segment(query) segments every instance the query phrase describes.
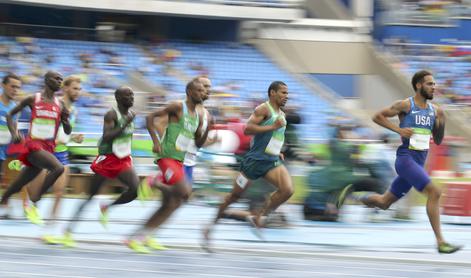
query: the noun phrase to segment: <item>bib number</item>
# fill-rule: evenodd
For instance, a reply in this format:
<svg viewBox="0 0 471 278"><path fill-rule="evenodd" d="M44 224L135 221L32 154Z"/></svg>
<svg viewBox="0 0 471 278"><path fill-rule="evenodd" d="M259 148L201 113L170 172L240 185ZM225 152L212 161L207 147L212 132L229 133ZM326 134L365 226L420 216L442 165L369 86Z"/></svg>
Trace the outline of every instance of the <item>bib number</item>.
<svg viewBox="0 0 471 278"><path fill-rule="evenodd" d="M193 139L188 137L181 133L180 133L177 138L175 145L176 150L180 152L186 152L190 143Z"/></svg>
<svg viewBox="0 0 471 278"><path fill-rule="evenodd" d="M7 126L0 126L0 145L5 145L10 143L12 138L11 134Z"/></svg>
<svg viewBox="0 0 471 278"><path fill-rule="evenodd" d="M59 128L57 136L57 141L61 144L66 144L70 141L71 135L69 134L68 136L64 131L62 124Z"/></svg>
<svg viewBox="0 0 471 278"><path fill-rule="evenodd" d="M132 143L130 138L118 138L113 141L112 147L113 155L114 153L117 157L121 159L127 157L131 155L131 147Z"/></svg>
<svg viewBox="0 0 471 278"><path fill-rule="evenodd" d="M32 138L43 139L43 140L54 139L55 135L56 128L56 124L55 120L51 119L43 119L37 118L32 121L31 136Z"/></svg>
<svg viewBox="0 0 471 278"><path fill-rule="evenodd" d="M278 156L280 154L282 146L284 141L276 138L274 137L272 137L269 142L265 150L266 153L272 155Z"/></svg>
<svg viewBox="0 0 471 278"><path fill-rule="evenodd" d="M431 131L426 129L414 129L414 134L410 137L409 144L409 149L418 150L428 150L429 148Z"/></svg>

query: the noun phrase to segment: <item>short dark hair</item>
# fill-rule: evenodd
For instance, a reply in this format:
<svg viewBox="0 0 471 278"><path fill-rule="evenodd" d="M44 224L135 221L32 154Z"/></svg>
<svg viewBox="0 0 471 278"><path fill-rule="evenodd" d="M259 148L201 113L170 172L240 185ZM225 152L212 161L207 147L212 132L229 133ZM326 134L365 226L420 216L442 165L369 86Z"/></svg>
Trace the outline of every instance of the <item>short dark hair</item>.
<svg viewBox="0 0 471 278"><path fill-rule="evenodd" d="M429 71L425 70L421 70L421 71L416 72L412 78L412 79L411 83L415 92L417 89L417 83L419 83L423 81L425 76L432 75L434 75Z"/></svg>
<svg viewBox="0 0 471 278"><path fill-rule="evenodd" d="M3 77L2 83L6 85L7 84L9 83L10 79L17 79L15 80L21 81L20 77L17 75L13 73L7 73L7 75Z"/></svg>
<svg viewBox="0 0 471 278"><path fill-rule="evenodd" d="M197 84L201 84L202 83L198 80L200 79L195 78L193 79L187 83L185 91L187 93L191 90L195 88Z"/></svg>
<svg viewBox="0 0 471 278"><path fill-rule="evenodd" d="M273 81L270 85L268 89L268 96L270 96L270 91L272 90L277 91L279 90L281 86L287 86L284 82L280 81Z"/></svg>
<svg viewBox="0 0 471 278"><path fill-rule="evenodd" d="M122 96L120 95L126 92L132 92L132 89L130 87L126 86L122 86L118 87L115 91L114 96L115 94L115 98Z"/></svg>

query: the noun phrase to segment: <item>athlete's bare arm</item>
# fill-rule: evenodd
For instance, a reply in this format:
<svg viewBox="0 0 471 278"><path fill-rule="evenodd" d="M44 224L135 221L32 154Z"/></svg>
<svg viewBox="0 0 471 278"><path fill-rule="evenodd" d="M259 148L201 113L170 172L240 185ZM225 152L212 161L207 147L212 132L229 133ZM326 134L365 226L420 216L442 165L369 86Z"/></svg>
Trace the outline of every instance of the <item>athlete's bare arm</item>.
<svg viewBox="0 0 471 278"><path fill-rule="evenodd" d="M9 112L6 117L7 123L7 125L12 136L12 140L15 144L21 141L21 135L18 133L16 121L13 121L13 116L20 112L21 111L27 106L32 107L34 103L35 97L34 95L27 97L22 100L11 110Z"/></svg>
<svg viewBox="0 0 471 278"><path fill-rule="evenodd" d="M195 133L195 143L196 147L200 148L201 147L205 144L208 138L208 134L213 122L212 117L209 113L206 108L202 107L199 110L199 118L200 120L198 128L196 132ZM203 127L203 119L205 113L207 116L207 122L208 126L207 127ZM205 129L204 133L200 131L204 128L206 128Z"/></svg>
<svg viewBox="0 0 471 278"><path fill-rule="evenodd" d="M71 133L72 129L71 125L69 121L70 112L65 106L64 102L62 100L61 103L61 122L63 127L64 133L68 135Z"/></svg>
<svg viewBox="0 0 471 278"><path fill-rule="evenodd" d="M146 118L146 126L151 137L153 142L153 152L160 153L160 140L156 133L156 128L154 119L157 117L168 116L168 122L178 122L182 108L182 104L179 102L171 102L164 107L148 114ZM159 125L163 124L160 120L157 124L157 127L160 131L163 127Z"/></svg>
<svg viewBox="0 0 471 278"><path fill-rule="evenodd" d="M130 110L129 111L128 115L124 116L126 119L126 124L121 127L114 125L117 120L117 115L115 110L110 110L105 114L104 119L103 134L102 141L106 143L110 143L111 142L117 137L121 135L127 127L133 120L135 116L134 112Z"/></svg>
<svg viewBox="0 0 471 278"><path fill-rule="evenodd" d="M406 113L410 110L410 103L407 99L405 100L400 100L395 102L389 107L383 109L376 113L372 119L375 123L381 126L397 133L401 135L401 137L410 138L414 131L410 128L401 128L397 125L391 122L388 118L399 116Z"/></svg>
<svg viewBox="0 0 471 278"><path fill-rule="evenodd" d="M253 135L258 133L262 133L272 131L278 129L286 124L282 118L277 119L272 125L263 126L259 125L270 116L269 110L266 106L266 104L260 104L251 115L247 123L247 125L244 131L244 135Z"/></svg>
<svg viewBox="0 0 471 278"><path fill-rule="evenodd" d="M444 137L445 129L445 114L443 110L443 109L434 104L435 110L437 113L434 126L432 130L433 139L436 144L439 145L441 144Z"/></svg>

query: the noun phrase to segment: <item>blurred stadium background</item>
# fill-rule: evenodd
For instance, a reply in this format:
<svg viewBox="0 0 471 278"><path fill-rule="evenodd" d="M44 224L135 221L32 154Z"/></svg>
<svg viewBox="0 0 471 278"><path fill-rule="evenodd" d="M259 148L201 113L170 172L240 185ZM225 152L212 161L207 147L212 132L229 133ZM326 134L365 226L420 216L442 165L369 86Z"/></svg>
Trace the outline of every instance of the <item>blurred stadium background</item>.
<svg viewBox="0 0 471 278"><path fill-rule="evenodd" d="M168 101L183 98L185 83L196 75L207 75L212 79L214 90L207 104L221 128L235 131L242 145L247 141L240 133L240 127L256 105L265 99L267 86L274 80L282 80L289 85L290 97L287 109L301 118L293 124L291 147L296 154L292 161L297 192L293 202L303 202L312 190L309 174L332 164L328 144L336 135L339 128L348 127L347 140L364 152L387 134L397 145L399 138L375 126L370 119L374 112L395 100L414 95L409 81L412 74L419 69L429 69L434 72L439 88L435 101L445 108L448 118L446 143L439 147L433 145L427 170L435 177L462 181L471 178L470 144L471 124L471 0L438 1L434 0L211 0L179 1L148 0L78 1L68 0L0 0L0 73L14 72L23 78L22 96L41 90L42 77L47 70L57 70L65 76L73 74L81 75L83 92L77 104L79 112L75 133L85 133L85 145L71 145L75 173L87 173L90 160L96 152L96 143L102 131L102 117L114 99L113 92L119 85L128 85L135 89L138 133L133 146L139 172L142 176L155 170L152 162L151 145L144 124L144 114ZM229 186L227 173L236 162L235 155L240 154L242 146L222 150L214 149L201 153L200 169L195 178L202 187L220 185L221 191ZM327 176L319 186L329 184ZM30 117L27 113L21 117L24 122ZM213 170L208 177L207 166Z"/></svg>

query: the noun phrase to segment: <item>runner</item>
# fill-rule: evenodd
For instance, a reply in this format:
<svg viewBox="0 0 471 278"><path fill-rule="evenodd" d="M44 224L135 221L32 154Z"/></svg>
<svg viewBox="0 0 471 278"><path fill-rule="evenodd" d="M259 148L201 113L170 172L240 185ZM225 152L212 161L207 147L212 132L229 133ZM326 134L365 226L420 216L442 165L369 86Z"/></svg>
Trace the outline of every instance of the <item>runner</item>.
<svg viewBox="0 0 471 278"><path fill-rule="evenodd" d="M191 186L186 179L183 168L183 161L190 142L194 139L197 148L201 147L207 137L208 129L202 134L201 129L202 121L199 116L201 104L205 93L205 89L202 83L197 80L191 80L186 87L186 100L182 101L173 102L147 116L147 127L154 143L153 150L157 155L157 163L163 175L163 183L157 182L156 185L162 192L162 202L161 206L147 221L144 226L140 228L131 236L127 242L128 247L140 253L147 253L151 251L147 248L162 250L166 248L157 242L152 236L153 232L172 215L174 211L180 207L183 202L187 201L191 193ZM156 132L154 118L164 116L168 116L168 124L162 140ZM158 122L157 130L161 130L161 121Z"/></svg>
<svg viewBox="0 0 471 278"><path fill-rule="evenodd" d="M24 165L19 176L16 178L3 195L0 203L1 209L0 216L7 210L7 204L8 200L14 193L18 192L27 184L31 181L44 169L49 171L40 189L37 193L31 196L31 200L35 203L40 200L41 196L50 188L64 171L64 167L53 154L55 146L55 141L60 124L62 124L66 135L71 133L71 126L69 122L69 112L59 100L55 97L55 93L60 89L63 79L60 73L53 71L48 71L45 76L45 88L43 92L35 94L24 99L7 114L7 123L13 142L23 150L20 153L19 159ZM26 139L23 139L17 129L16 123L12 118L27 106L31 108L32 114L30 124L30 130ZM37 213L36 205L31 208Z"/></svg>
<svg viewBox="0 0 471 278"><path fill-rule="evenodd" d="M361 202L370 207L376 207L385 210L409 192L412 187L426 196L427 200L426 206L427 214L436 238L438 252L449 254L460 250L462 246L453 245L446 242L442 236L440 224L440 201L441 191L432 181L424 169L424 164L427 157L431 135L436 144L440 145L444 137L445 125L445 114L441 108L430 102L433 98L436 85L434 78L431 72L423 70L415 73L411 82L416 95L403 100L396 101L391 106L380 111L373 118L374 122L381 126L399 134L402 139L402 145L397 148L395 167L398 175L388 190L383 194L370 194L360 197ZM346 197L351 190L351 186L347 186L340 194L336 207L341 207ZM388 118L398 116L400 122L399 126L392 123Z"/></svg>
<svg viewBox="0 0 471 278"><path fill-rule="evenodd" d="M98 155L90 167L94 172L89 189L88 197L79 207L70 222L65 232L63 243L66 247L74 247L76 244L72 237L72 233L81 213L85 207L98 192L106 179L119 179L127 188L115 201L109 204L100 204L100 212L101 210L100 222L106 227L108 220L108 211L111 206L128 203L134 200L137 196L137 187L139 183L139 179L133 167L131 153L132 136L134 131L134 125L133 121L135 117L134 111L130 110L134 103L134 94L131 88L127 87L120 87L115 92L116 106L113 106L104 116L103 136L100 140L98 148Z"/></svg>
<svg viewBox="0 0 471 278"><path fill-rule="evenodd" d="M257 107L250 117L245 130L245 134L253 134L254 136L250 149L245 155L241 163L240 172L234 182L232 192L227 195L224 201L219 207L217 214L214 220L208 227L203 230L203 242L202 247L210 252L210 234L213 227L224 215L226 208L231 204L237 201L245 190L250 186L251 181L263 177L277 189L267 200L262 209L258 211L256 215L248 217L248 219L255 229L256 235L261 237L259 228L264 227L264 222L262 216L266 217L291 197L294 191L290 175L286 168L281 162L284 158L281 149L283 145L286 122L284 113L280 108L285 106L288 99L288 88L286 84L280 81L273 81L268 88L268 94L269 100Z"/></svg>
<svg viewBox="0 0 471 278"><path fill-rule="evenodd" d="M81 143L83 140L83 135L79 134L69 135L65 134L63 127L61 125L55 142L57 143L54 154L59 161L64 165L64 172L53 185L53 190L55 197L52 209L50 214L49 221L46 222L45 233L42 237L43 241L48 244L60 244L60 237L54 236L57 216L61 200L66 186L68 182L69 166L69 153L66 145L70 140L77 143ZM72 126L72 128L75 123L77 112L74 104L77 100L80 94L81 88L81 79L77 76L70 76L64 79L62 91L63 95L62 100L66 108L70 111L69 121ZM27 186L29 194L34 195L39 189L46 175L46 171L42 171L42 173ZM33 221L36 215L31 213L31 210L25 208L26 216Z"/></svg>

